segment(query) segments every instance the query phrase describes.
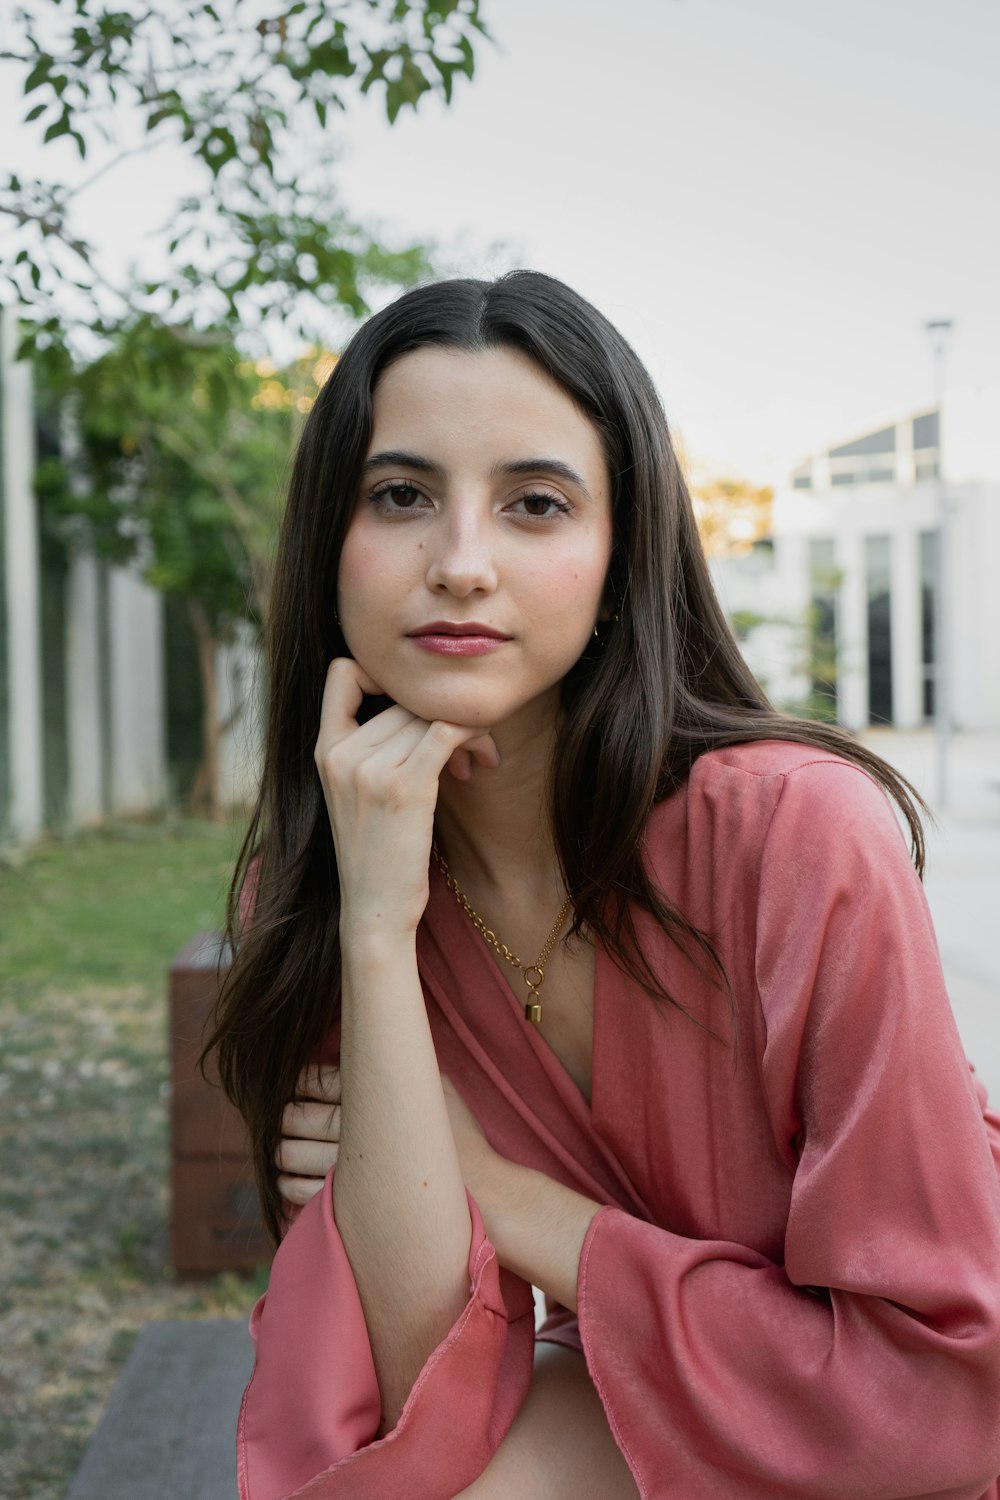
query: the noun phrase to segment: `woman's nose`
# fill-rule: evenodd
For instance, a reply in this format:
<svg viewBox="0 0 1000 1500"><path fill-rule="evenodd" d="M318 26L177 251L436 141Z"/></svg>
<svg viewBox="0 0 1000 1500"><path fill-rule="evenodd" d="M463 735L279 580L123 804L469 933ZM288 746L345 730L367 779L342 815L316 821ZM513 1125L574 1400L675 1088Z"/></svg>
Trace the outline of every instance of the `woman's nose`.
<svg viewBox="0 0 1000 1500"><path fill-rule="evenodd" d="M476 516L467 514L449 519L429 545L432 551L427 573L427 586L436 591L446 591L460 598L476 592L490 593L497 587L497 573L489 526Z"/></svg>

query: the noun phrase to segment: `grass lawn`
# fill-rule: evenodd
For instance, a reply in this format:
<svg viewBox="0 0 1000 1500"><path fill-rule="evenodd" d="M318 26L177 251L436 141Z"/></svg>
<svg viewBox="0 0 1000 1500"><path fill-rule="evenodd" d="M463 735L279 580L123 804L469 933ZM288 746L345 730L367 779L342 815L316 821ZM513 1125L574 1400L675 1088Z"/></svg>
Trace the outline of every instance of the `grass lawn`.
<svg viewBox="0 0 1000 1500"><path fill-rule="evenodd" d="M132 1341L142 1324L152 1318L237 1315L248 1312L264 1281L225 1276L202 1282L177 1282L167 1267L167 1099L166 983L168 965L193 934L221 927L225 891L242 829L184 821L173 825L138 824L37 847L16 864L0 865L0 1213L5 1228L0 1240L0 1493L12 1500L61 1500Z"/></svg>

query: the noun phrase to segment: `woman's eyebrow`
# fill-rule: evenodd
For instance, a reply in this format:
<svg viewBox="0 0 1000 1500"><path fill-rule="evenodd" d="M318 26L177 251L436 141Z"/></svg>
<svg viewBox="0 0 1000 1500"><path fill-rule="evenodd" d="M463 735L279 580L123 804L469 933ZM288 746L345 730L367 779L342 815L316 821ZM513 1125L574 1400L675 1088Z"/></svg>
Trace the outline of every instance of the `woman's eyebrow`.
<svg viewBox="0 0 1000 1500"><path fill-rule="evenodd" d="M441 466L422 456L403 450L382 450L368 457L364 462L362 472L367 473L377 468L397 466L409 468L441 476L444 472Z"/></svg>
<svg viewBox="0 0 1000 1500"><path fill-rule="evenodd" d="M573 468L562 460L544 457L510 460L496 465L491 471L491 477L501 474L514 476L541 473L559 477L573 484L589 499L590 493L582 476Z"/></svg>

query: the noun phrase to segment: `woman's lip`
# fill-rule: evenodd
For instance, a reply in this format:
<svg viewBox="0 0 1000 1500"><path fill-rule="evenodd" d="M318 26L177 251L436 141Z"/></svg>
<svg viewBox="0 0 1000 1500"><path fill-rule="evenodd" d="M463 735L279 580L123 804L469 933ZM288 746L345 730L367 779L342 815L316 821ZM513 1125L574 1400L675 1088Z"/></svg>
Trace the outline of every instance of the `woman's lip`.
<svg viewBox="0 0 1000 1500"><path fill-rule="evenodd" d="M508 643L508 638L497 637L474 634L466 635L423 634L408 637L421 649L440 654L468 656L486 654L499 648Z"/></svg>
<svg viewBox="0 0 1000 1500"><path fill-rule="evenodd" d="M409 633L413 636L430 635L440 636L447 635L462 637L479 636L500 639L508 639L504 633L489 625L474 621L462 622L442 620L429 623Z"/></svg>

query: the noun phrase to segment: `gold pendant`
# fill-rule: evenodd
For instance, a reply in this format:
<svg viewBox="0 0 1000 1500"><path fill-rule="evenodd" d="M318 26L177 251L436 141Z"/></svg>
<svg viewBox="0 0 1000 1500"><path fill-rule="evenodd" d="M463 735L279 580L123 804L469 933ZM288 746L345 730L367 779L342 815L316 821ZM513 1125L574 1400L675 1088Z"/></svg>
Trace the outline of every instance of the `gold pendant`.
<svg viewBox="0 0 1000 1500"><path fill-rule="evenodd" d="M525 1003L524 1011L525 1019L530 1021L537 1025L541 1024L542 1016L542 1007L540 1002L536 1001L530 1001Z"/></svg>

